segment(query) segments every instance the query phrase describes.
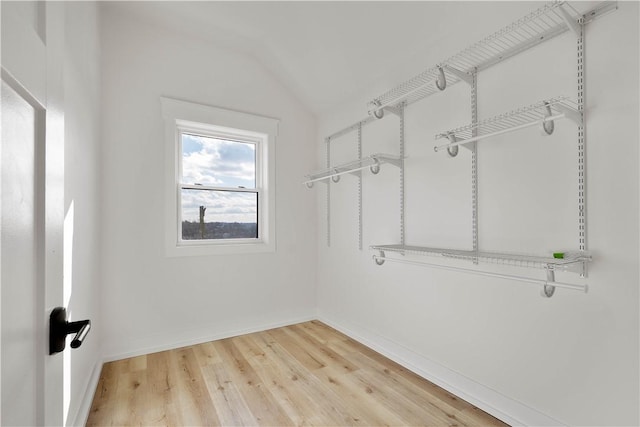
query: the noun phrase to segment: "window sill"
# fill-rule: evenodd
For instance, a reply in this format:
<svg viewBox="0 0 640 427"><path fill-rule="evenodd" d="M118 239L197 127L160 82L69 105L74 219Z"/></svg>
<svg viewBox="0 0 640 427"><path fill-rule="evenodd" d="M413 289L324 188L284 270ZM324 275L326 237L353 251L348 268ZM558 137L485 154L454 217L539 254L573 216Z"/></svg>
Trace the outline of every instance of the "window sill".
<svg viewBox="0 0 640 427"><path fill-rule="evenodd" d="M177 245L174 243L166 247L166 257L195 256L228 255L250 254L259 253L273 253L276 249L274 243L257 242L245 243L239 243L235 242L226 244L223 243L209 244L204 243L200 244Z"/></svg>

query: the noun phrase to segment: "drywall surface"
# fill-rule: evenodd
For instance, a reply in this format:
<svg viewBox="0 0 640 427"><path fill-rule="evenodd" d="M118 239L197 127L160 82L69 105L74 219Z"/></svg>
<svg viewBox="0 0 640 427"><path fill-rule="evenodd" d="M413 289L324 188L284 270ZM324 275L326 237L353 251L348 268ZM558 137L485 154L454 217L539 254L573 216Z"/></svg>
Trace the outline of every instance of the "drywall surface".
<svg viewBox="0 0 640 427"><path fill-rule="evenodd" d="M314 145L316 133L314 117L259 64L245 55L232 53L205 42L138 21L115 10L107 4L102 8L103 138L103 225L105 233L103 248L104 268L102 302L105 321L104 346L106 358L121 357L314 317L316 265L315 197L301 183L303 176L315 164ZM276 252L263 254L186 257L166 257L164 249L164 126L160 106L161 96L280 119L276 148Z"/></svg>
<svg viewBox="0 0 640 427"><path fill-rule="evenodd" d="M639 408L639 284L638 65L638 3L621 2L618 10L586 27L587 240L594 259L587 280L571 273L556 273L559 281L589 284L588 294L558 289L552 299L541 298L539 287L505 280L388 262L379 267L372 262L370 245L400 243L399 169L385 164L378 175L363 171L363 251L358 251L358 204L356 178L347 175L330 187L330 244L327 248L326 187L315 188L318 205L318 309L320 318L409 363L467 396L512 422L581 425L638 425ZM530 128L478 143L478 188L479 246L481 250L537 254L579 248L577 128L571 121L557 121L554 135L544 136L541 128ZM471 250L472 245L471 155L463 148L455 159L434 150L434 135L470 122L470 89L463 82L406 108L405 213L406 244ZM559 95L577 96L576 41L572 33L567 33L478 74L478 112L480 120ZM366 102L392 86L381 86L319 118L316 167L325 165L325 136L366 117ZM363 127L363 155L379 152L398 154L399 118L389 113L384 119ZM436 64L477 40L462 31L444 38L407 62L406 69L417 72ZM487 3L486 15L477 21L487 35L531 11L531 4L522 4L520 16L505 17L499 3ZM331 157L332 165L357 158L355 132L332 140ZM478 270L545 278L545 271L494 265L478 265ZM421 260L474 269L472 264L436 258ZM527 416L516 407L520 404L530 409Z"/></svg>
<svg viewBox="0 0 640 427"><path fill-rule="evenodd" d="M101 150L100 119L100 55L98 7L95 2L71 2L66 4L65 29L64 94L65 102L65 212L64 253L64 296L69 318L73 321L87 319L92 320L92 328L81 348L72 350L68 347L63 355L68 372L65 378L65 394L69 394L67 424L84 423L89 408L81 408L89 403L95 389L95 376L102 363L102 338L103 320L101 316L100 294L102 285L100 243L102 220L100 181L101 176L100 155Z"/></svg>

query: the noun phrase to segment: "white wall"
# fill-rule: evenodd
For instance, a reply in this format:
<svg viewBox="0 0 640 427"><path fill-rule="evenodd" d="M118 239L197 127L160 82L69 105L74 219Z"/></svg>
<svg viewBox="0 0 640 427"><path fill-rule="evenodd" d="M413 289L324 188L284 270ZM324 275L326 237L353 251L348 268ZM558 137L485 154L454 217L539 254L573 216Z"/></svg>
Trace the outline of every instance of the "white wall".
<svg viewBox="0 0 640 427"><path fill-rule="evenodd" d="M93 2L67 2L65 6L65 51L64 74L65 122L65 290L68 314L71 320L92 319L92 330L79 350L66 349L64 355L69 371L65 381L69 398L68 423L83 423L95 389L97 377L102 364L102 334L103 328L100 299L100 290L102 285L100 243L102 223L100 180L101 165L100 152L100 54L97 4Z"/></svg>
<svg viewBox="0 0 640 427"><path fill-rule="evenodd" d="M103 284L102 301L105 324L104 349L107 358L116 358L276 325L294 322L315 317L315 290L316 264L314 195L304 190L301 179L314 165L313 146L316 134L314 117L260 65L248 57L219 49L213 43L184 37L131 19L104 4L102 19L103 181ZM160 96L164 96L281 119L276 146L276 228L277 252L269 254L186 257L166 257L164 251L164 192L163 124L160 108Z"/></svg>
<svg viewBox="0 0 640 427"><path fill-rule="evenodd" d="M314 188L318 202L318 308L320 318L379 349L509 421L520 423L564 423L572 425L638 425L639 417L638 182L638 3L621 1L618 11L587 26L586 44L588 241L594 259L589 272L587 294L558 289L551 300L539 297L539 288L514 282L393 263L374 265L368 245L399 243L398 170L388 166L378 175L363 174L364 251L357 250L357 197L355 179L347 176L331 189L331 248L326 247L325 186ZM530 129L478 143L480 249L539 254L578 248L576 127L569 121L557 122L555 135L543 138L540 129ZM471 189L469 152L462 149L457 159L433 151L435 134L470 122L469 89L463 82L406 109L406 244L471 249ZM479 74L478 102L480 119L561 94L576 97L576 69L575 38L568 33ZM366 102L391 87L381 84L362 96L319 117L316 167L324 166L324 137L366 116ZM468 38L475 29L447 36L407 62L405 69L418 71L430 67L477 40ZM363 129L363 153L387 152L397 154L398 118L390 116ZM355 135L347 135L332 142L333 164L356 158ZM486 15L477 20L489 34L512 21L500 19L500 3L487 3ZM497 272L545 277L543 271L487 265L478 268ZM577 275L558 274L558 281L583 283ZM522 17L536 6L522 4ZM474 266L452 262L461 268Z"/></svg>

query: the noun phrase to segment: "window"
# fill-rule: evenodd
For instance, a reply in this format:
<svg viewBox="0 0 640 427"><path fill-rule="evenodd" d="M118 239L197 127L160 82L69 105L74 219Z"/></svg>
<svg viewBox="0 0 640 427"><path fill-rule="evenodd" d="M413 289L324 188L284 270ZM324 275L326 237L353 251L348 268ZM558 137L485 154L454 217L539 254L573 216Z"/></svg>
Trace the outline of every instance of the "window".
<svg viewBox="0 0 640 427"><path fill-rule="evenodd" d="M167 180L166 203L166 248L168 256L266 252L275 251L274 149L278 120L166 98L162 98L162 108L165 119Z"/></svg>

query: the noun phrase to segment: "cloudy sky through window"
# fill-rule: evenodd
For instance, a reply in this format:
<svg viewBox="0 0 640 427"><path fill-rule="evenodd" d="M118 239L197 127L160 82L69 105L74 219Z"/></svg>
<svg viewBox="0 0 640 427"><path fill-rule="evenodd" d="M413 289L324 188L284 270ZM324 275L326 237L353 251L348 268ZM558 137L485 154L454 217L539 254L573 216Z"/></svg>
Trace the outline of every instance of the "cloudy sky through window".
<svg viewBox="0 0 640 427"><path fill-rule="evenodd" d="M256 182L255 159L255 144L219 139L188 134L182 134L182 183L186 184L230 188L255 188ZM255 193L248 193L228 191L193 190L182 190L182 200L183 220L192 221L199 221L199 206L206 206L205 222L248 222L255 223L257 216L257 198Z"/></svg>

